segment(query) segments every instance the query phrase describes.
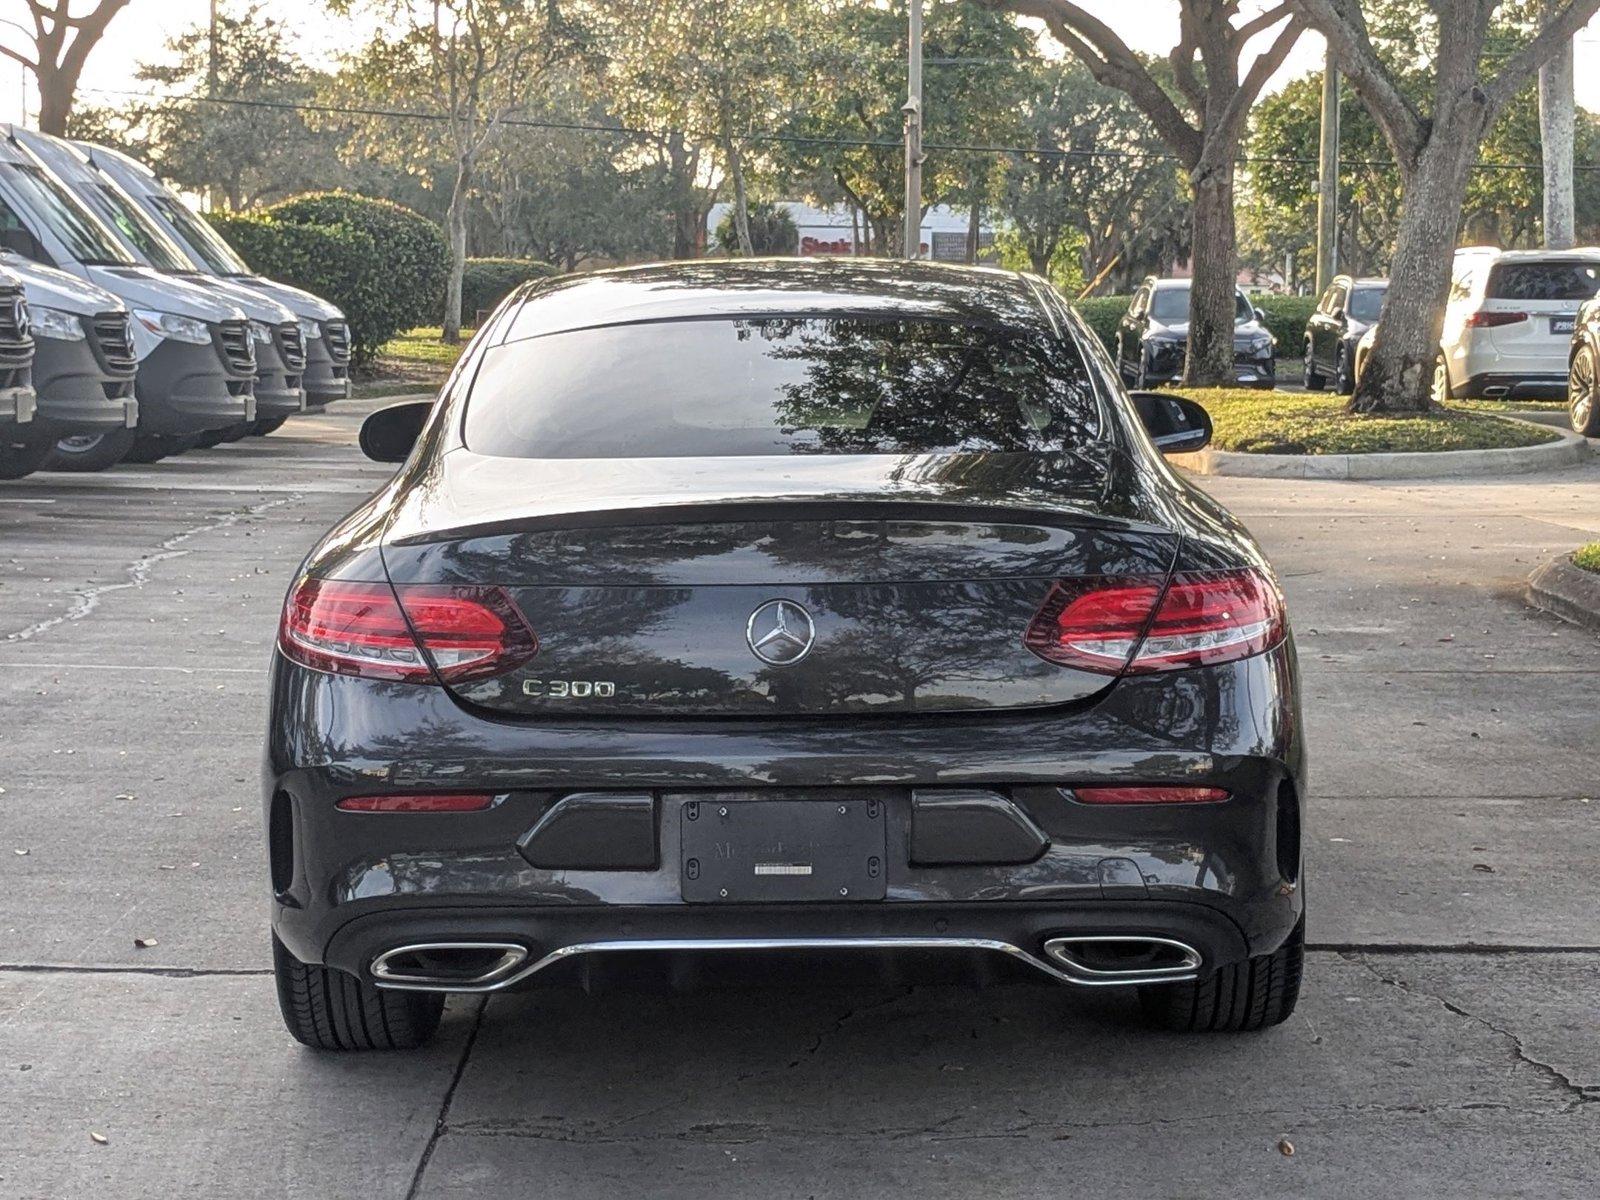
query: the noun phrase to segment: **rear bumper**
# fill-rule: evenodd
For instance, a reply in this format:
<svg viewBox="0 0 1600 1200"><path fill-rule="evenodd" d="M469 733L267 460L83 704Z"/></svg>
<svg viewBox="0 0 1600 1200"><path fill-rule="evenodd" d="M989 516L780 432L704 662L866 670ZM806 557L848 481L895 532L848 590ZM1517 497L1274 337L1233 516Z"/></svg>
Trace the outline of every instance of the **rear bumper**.
<svg viewBox="0 0 1600 1200"><path fill-rule="evenodd" d="M1452 395L1458 398L1493 398L1566 400L1568 392L1568 376L1564 373L1538 373L1487 372L1474 375L1452 387Z"/></svg>
<svg viewBox="0 0 1600 1200"><path fill-rule="evenodd" d="M402 944L507 940L525 948L532 962L570 946L622 941L958 939L1011 946L1035 958L1047 935L1133 933L1185 940L1213 967L1277 948L1301 916L1300 839L1303 766L1292 650L1283 646L1253 660L1163 677L1124 680L1086 711L1016 713L995 717L816 722L510 722L470 714L439 689L326 675L276 660L264 786L275 885L273 929L297 958L366 972L374 956ZM886 899L862 903L689 903L682 897L681 805L710 795L726 800L876 798L886 805ZM598 790L650 793L656 850L652 866L610 870L531 866L516 844L562 796ZM1048 836L1048 847L1026 863L917 865L910 856L913 792L975 787L1002 792ZM384 791L491 791L505 798L489 811L453 814L373 814L336 811L341 796ZM1224 803L1141 807L1081 805L1067 788L1095 782L1204 784L1228 788L1233 797Z"/></svg>

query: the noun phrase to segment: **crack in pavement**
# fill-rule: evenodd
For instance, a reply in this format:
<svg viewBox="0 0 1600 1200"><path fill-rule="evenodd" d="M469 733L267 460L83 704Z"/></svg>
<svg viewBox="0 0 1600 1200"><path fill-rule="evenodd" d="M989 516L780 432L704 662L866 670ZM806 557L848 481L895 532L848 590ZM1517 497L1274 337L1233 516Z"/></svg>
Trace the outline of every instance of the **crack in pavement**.
<svg viewBox="0 0 1600 1200"><path fill-rule="evenodd" d="M103 975L129 974L175 978L237 977L259 977L273 974L272 968L204 968L167 965L29 963L0 963L0 973L45 974L49 973Z"/></svg>
<svg viewBox="0 0 1600 1200"><path fill-rule="evenodd" d="M1570 1112L1587 1104L1600 1102L1600 1085L1581 1085L1555 1065L1533 1057L1527 1050L1522 1039L1509 1029L1463 1008L1445 997L1394 976L1385 975L1359 954L1345 954L1345 958L1358 964L1380 982L1409 994L1423 997L1436 1003L1452 1014L1482 1026L1506 1040L1515 1060L1528 1065L1570 1097L1564 1111Z"/></svg>
<svg viewBox="0 0 1600 1200"><path fill-rule="evenodd" d="M464 1044L460 1058L442 1099L435 1125L422 1151L405 1195L405 1200L415 1200L419 1193L426 1170L441 1138L447 1130L448 1115L457 1090L462 1080L481 1027L488 1002L488 996L480 996L472 1025Z"/></svg>
<svg viewBox="0 0 1600 1200"><path fill-rule="evenodd" d="M196 536L236 525L270 510L301 499L301 493L292 494L241 509L235 509L183 530L158 543L156 549L121 567L127 578L122 582L94 585L72 591L73 602L65 612L41 620L5 635L3 644L27 641L55 627L88 617L97 609L103 596L117 591L141 588L149 579L155 567L164 562L189 555L190 550L178 548Z"/></svg>
<svg viewBox="0 0 1600 1200"><path fill-rule="evenodd" d="M798 1067L803 1060L815 1056L828 1039L838 1034L845 1026L864 1015L894 1005L914 994L917 986L911 985L886 998L850 1008L834 1021L832 1027L819 1032L810 1046L788 1064L790 1069Z"/></svg>

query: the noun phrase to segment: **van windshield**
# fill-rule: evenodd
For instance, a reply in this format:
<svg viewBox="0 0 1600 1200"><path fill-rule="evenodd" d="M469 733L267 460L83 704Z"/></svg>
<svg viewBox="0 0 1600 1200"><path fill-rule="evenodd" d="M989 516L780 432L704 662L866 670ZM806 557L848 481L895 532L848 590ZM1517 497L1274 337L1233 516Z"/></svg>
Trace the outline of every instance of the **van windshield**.
<svg viewBox="0 0 1600 1200"><path fill-rule="evenodd" d="M170 196L159 194L152 194L147 197L149 203L185 243L188 250L207 270L224 275L247 275L251 273L249 266L210 225L180 201Z"/></svg>
<svg viewBox="0 0 1600 1200"><path fill-rule="evenodd" d="M195 270L194 264L149 217L111 184L101 183L93 186L91 197L100 216L109 223L157 270L165 272L189 273Z"/></svg>
<svg viewBox="0 0 1600 1200"><path fill-rule="evenodd" d="M941 451L1061 451L1098 440L1102 420L1090 371L1076 348L1043 331L934 320L836 315L671 320L550 333L492 348L486 352L468 400L464 434L469 447L483 454L530 458L640 458L820 454L899 454Z"/></svg>
<svg viewBox="0 0 1600 1200"><path fill-rule="evenodd" d="M74 260L89 265L136 265L137 261L83 204L80 200L39 167L23 164L0 164L6 184L15 191L29 213L46 224L65 245ZM32 230L36 237L40 231Z"/></svg>

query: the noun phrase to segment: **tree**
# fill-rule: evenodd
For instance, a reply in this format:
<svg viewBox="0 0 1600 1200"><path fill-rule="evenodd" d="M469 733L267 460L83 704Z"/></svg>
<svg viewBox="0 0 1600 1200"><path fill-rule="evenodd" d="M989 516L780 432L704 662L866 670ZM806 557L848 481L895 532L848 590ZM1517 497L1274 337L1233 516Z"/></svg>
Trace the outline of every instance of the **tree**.
<svg viewBox="0 0 1600 1200"><path fill-rule="evenodd" d="M1238 264L1234 207L1238 149L1252 105L1299 37L1303 26L1286 1L1269 4L1259 15L1239 19L1239 0L1180 0L1180 39L1168 56L1173 84L1171 91L1108 24L1070 0L987 0L1013 12L1043 20L1054 37L1083 62L1100 83L1127 92L1186 170L1193 193L1190 328L1184 382L1193 385L1221 385L1233 382L1235 291ZM1272 37L1246 68L1243 61L1251 43L1265 33Z"/></svg>
<svg viewBox="0 0 1600 1200"><path fill-rule="evenodd" d="M749 206L744 236L749 238L749 253L760 255L792 255L798 251L798 231L789 211L770 202L757 202ZM728 254L741 249L734 219L735 215L731 210L717 226L716 237L719 248Z"/></svg>
<svg viewBox="0 0 1600 1200"><path fill-rule="evenodd" d="M749 208L752 137L780 122L804 94L815 92L818 80L810 37L825 17L813 0L679 0L665 5L657 0L612 0L614 72L621 85L622 111L647 125L692 132L708 140L734 192L732 214L739 253L753 254Z"/></svg>
<svg viewBox="0 0 1600 1200"><path fill-rule="evenodd" d="M75 112L70 126L75 133L100 124L111 136L180 187L214 193L228 210L239 211L334 182L338 166L331 140L308 126L305 115L294 107L315 99L318 77L292 49L292 33L286 23L267 14L260 3L251 3L237 16L219 12L214 37L209 25L191 27L166 43L174 61L141 64L136 77L161 87L166 96L149 104Z"/></svg>
<svg viewBox="0 0 1600 1200"><path fill-rule="evenodd" d="M1326 36L1331 55L1377 121L1398 164L1405 203L1390 273L1390 284L1372 353L1350 405L1356 412L1408 412L1428 409L1455 246L1473 163L1486 133L1537 72L1600 8L1600 0L1565 0L1541 17L1531 38L1513 52L1486 60L1486 44L1500 0L1434 5L1431 95L1420 106L1403 87L1404 69L1381 55L1356 0L1287 0L1300 16Z"/></svg>
<svg viewBox="0 0 1600 1200"><path fill-rule="evenodd" d="M468 217L481 156L509 119L522 112L539 93L549 72L579 50L585 34L566 20L555 3L530 5L521 0L368 0L388 15L389 25L365 47L353 69L354 81L372 97L392 105L397 101L443 117L429 130L429 136L443 124L452 166L446 230L451 256L442 321L442 339L449 344L460 341L462 281L467 253ZM354 0L331 0L337 10L347 9Z"/></svg>
<svg viewBox="0 0 1600 1200"><path fill-rule="evenodd" d="M827 85L792 115L781 131L787 139L771 149L790 183L825 203L841 198L861 217L866 252L890 255L902 251L904 191L901 104L907 90L905 46L907 19L903 1L885 5L848 5L833 10L826 32L819 34L827 56ZM1025 69L1034 56L1033 39L1010 19L973 0L952 0L930 7L924 27L924 136L928 157L923 170L923 205L968 204L990 192L992 157L948 148L1010 142L1021 135L1019 120L1027 77Z"/></svg>
<svg viewBox="0 0 1600 1200"><path fill-rule="evenodd" d="M1552 249L1568 249L1575 243L1576 221L1574 180L1575 128L1575 68L1573 43L1568 41L1540 68L1538 82L1544 188L1543 224L1545 245ZM1542 0L1546 18L1555 12L1555 0Z"/></svg>
<svg viewBox="0 0 1600 1200"><path fill-rule="evenodd" d="M1025 97L1019 107L1025 150L1010 153L1003 159L995 201L1013 228L1004 242L1021 246L1029 269L1058 281L1088 282L1123 268L1136 272L1174 246L1160 235L1187 216L1188 206L1176 166L1148 122L1124 92L1098 85L1082 62L1071 58L1027 64ZM1061 261L1065 250L1077 260L1068 266Z"/></svg>
<svg viewBox="0 0 1600 1200"><path fill-rule="evenodd" d="M65 136L79 81L88 56L104 35L110 23L130 0L96 0L87 12L75 16L70 14L71 0L24 0L33 23L33 55L0 44L0 53L20 63L34 75L40 96L39 127L43 133Z"/></svg>

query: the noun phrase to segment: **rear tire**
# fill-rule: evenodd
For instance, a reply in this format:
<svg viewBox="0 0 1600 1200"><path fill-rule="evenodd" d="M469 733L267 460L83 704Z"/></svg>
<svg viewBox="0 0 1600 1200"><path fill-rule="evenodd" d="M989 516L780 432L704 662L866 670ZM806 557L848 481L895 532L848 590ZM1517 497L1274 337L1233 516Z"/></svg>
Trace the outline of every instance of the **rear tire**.
<svg viewBox="0 0 1600 1200"><path fill-rule="evenodd" d="M56 442L42 469L49 471L92 472L103 471L121 462L132 448L136 437L134 429L120 428L97 434L70 436Z"/></svg>
<svg viewBox="0 0 1600 1200"><path fill-rule="evenodd" d="M1326 378L1316 371L1312 343L1308 340L1305 346L1303 369L1303 385L1308 392L1322 392L1326 384Z"/></svg>
<svg viewBox="0 0 1600 1200"><path fill-rule="evenodd" d="M1435 360L1430 391L1432 403L1437 406L1443 406L1452 396L1452 392L1447 361L1442 351Z"/></svg>
<svg viewBox="0 0 1600 1200"><path fill-rule="evenodd" d="M1144 986L1138 990L1146 1017L1162 1029L1187 1032L1254 1032L1286 1021L1296 1008L1302 978L1304 951L1304 917L1277 951L1216 969L1193 982Z"/></svg>
<svg viewBox="0 0 1600 1200"><path fill-rule="evenodd" d="M253 430L254 436L267 436L277 431L288 420L287 416L280 416L271 418L260 418L254 422Z"/></svg>
<svg viewBox="0 0 1600 1200"><path fill-rule="evenodd" d="M274 935L272 942L277 995L284 1022L292 1036L305 1045L324 1051L353 1051L414 1049L430 1041L441 1022L444 994L385 990L341 970L302 963Z"/></svg>
<svg viewBox="0 0 1600 1200"><path fill-rule="evenodd" d="M1341 345L1335 364L1334 388L1338 394L1353 395L1356 384L1356 375L1351 366L1352 353L1346 346Z"/></svg>
<svg viewBox="0 0 1600 1200"><path fill-rule="evenodd" d="M1589 345L1582 345L1574 356L1569 373L1569 411L1571 426L1575 432L1588 437L1600 437L1600 362Z"/></svg>

